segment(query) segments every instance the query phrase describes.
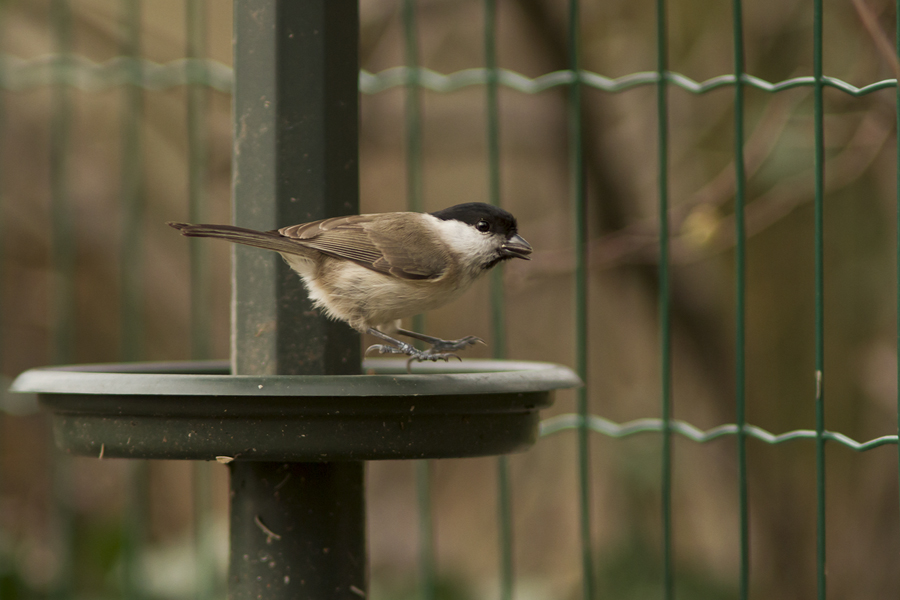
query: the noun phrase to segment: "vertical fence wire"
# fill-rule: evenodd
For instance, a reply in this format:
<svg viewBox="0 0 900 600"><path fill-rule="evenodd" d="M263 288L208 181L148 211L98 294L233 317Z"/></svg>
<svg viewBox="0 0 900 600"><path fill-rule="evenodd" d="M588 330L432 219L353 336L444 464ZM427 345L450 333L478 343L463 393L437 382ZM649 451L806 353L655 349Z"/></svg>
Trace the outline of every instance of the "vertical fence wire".
<svg viewBox="0 0 900 600"><path fill-rule="evenodd" d="M424 191L422 163L422 136L421 89L419 72L418 37L417 33L415 0L403 0L402 19L404 38L404 54L407 71L405 107L407 209L414 212L424 211ZM413 319L413 330L422 331L424 327L424 315L415 315Z"/></svg>
<svg viewBox="0 0 900 600"><path fill-rule="evenodd" d="M825 478L824 395L824 253L823 249L824 235L824 177L825 159L824 148L823 57L823 9L822 0L814 0L813 32L814 86L814 228L815 344L815 401L816 447L817 545L816 554L817 576L817 597L821 600L826 599L826 543Z"/></svg>
<svg viewBox="0 0 900 600"><path fill-rule="evenodd" d="M52 86L52 110L50 140L51 218L51 258L53 278L53 362L60 364L70 363L74 355L75 331L75 237L69 186L69 155L73 110L70 90L63 82ZM70 598L73 592L72 585L74 546L74 519L70 503L72 486L70 460L56 448L51 438L51 455L52 514L51 521L57 541L58 567L50 595L55 600ZM58 69L66 70L71 62L73 37L71 8L68 0L54 0L51 6L51 17Z"/></svg>
<svg viewBox="0 0 900 600"><path fill-rule="evenodd" d="M663 562L663 594L666 599L674 597L673 549L672 530L672 477L673 461L672 457L671 336L670 313L669 232L668 169L668 77L667 20L665 0L657 0L656 8L657 71L658 75L657 94L658 159L658 202L660 235L659 240L659 296L658 300L661 362L661 417L663 422L661 448L662 458L661 491Z"/></svg>
<svg viewBox="0 0 900 600"><path fill-rule="evenodd" d="M500 600L512 600L514 593L515 575L513 557L512 496L509 471L509 462L507 456L498 456L497 461L497 482L498 494L497 499L498 521L498 541L500 552L499 568L500 572Z"/></svg>
<svg viewBox="0 0 900 600"><path fill-rule="evenodd" d="M6 206L6 195L2 189L6 173L5 165L0 160L0 237L0 281L5 281L5 265L6 251L4 242L7 230L7 222L2 213ZM6 314L3 296L4 286L0 283L0 349L2 349L6 340L7 330L4 317ZM0 548L0 573L12 573L12 554L7 548ZM0 92L0 142L5 141L6 127L6 96ZM0 5L0 42L4 39L6 32L6 9L5 5ZM3 431L9 422L9 416L4 409L4 402L0 399L0 431ZM5 371L5 358L2 351L0 352L0 381L6 382ZM0 464L0 490L5 489L6 475L4 467ZM0 524L0 538L9 538L6 528ZM6 73L0 68L0 77L6 78ZM13 587L0 582L0 586L7 588ZM0 588L0 595L4 594Z"/></svg>
<svg viewBox="0 0 900 600"><path fill-rule="evenodd" d="M896 343L897 355L896 371L895 375L897 383L897 432L900 437L900 380L900 341L900 83L895 90L895 152L896 170L895 174L896 230L895 234L896 238L896 297L897 339ZM895 0L895 54L900 60L900 0ZM900 471L900 444L898 444L898 471ZM900 77L900 69L895 68L895 77Z"/></svg>
<svg viewBox="0 0 900 600"><path fill-rule="evenodd" d="M203 461L192 461L193 516L194 520L194 595L197 600L210 600L217 593L215 556L209 538L213 529L211 464ZM205 222L208 129L207 124L208 90L205 85L194 83L186 87L186 116L188 151L188 183L189 221L196 223ZM206 245L193 237L190 241L190 307L191 353L193 359L207 359L211 356L210 345L209 291L211 287L206 266ZM185 6L186 56L188 60L206 58L206 0L187 0Z"/></svg>
<svg viewBox="0 0 900 600"><path fill-rule="evenodd" d="M577 392L577 411L579 415L578 444L579 518L583 585L582 596L585 600L593 600L595 593L591 523L591 500L589 408L587 354L588 350L587 275L587 209L585 198L582 117L582 89L580 77L575 77L569 87L567 111L568 122L571 200L573 211L575 270L575 329L576 371L585 384ZM578 0L570 0L568 6L568 61L571 72L578 74L580 67L580 9Z"/></svg>
<svg viewBox="0 0 900 600"><path fill-rule="evenodd" d="M740 600L747 600L749 593L749 525L747 495L747 480L745 386L745 321L746 275L745 186L746 180L744 150L744 89L743 80L745 67L742 10L742 0L733 0L733 28L735 87L734 107L735 221L735 287L736 291L735 322L735 383L736 405L739 524L739 576L738 587Z"/></svg>
<svg viewBox="0 0 900 600"><path fill-rule="evenodd" d="M488 183L489 202L498 207L501 203L500 162L499 141L500 137L496 41L497 29L496 15L497 11L496 0L484 0L484 49L487 72L486 88ZM500 600L512 600L514 591L512 500L508 459L504 454L496 458L498 532ZM503 270L502 265L491 271L491 311L493 358L498 359L506 358L506 333L504 303Z"/></svg>
<svg viewBox="0 0 900 600"><path fill-rule="evenodd" d="M121 352L123 360L132 361L140 358L143 339L142 317L141 252L143 239L142 226L144 207L142 170L141 136L141 119L143 112L143 88L139 85L127 85L123 87L121 176L122 202L121 276ZM141 81L142 67L139 60L141 43L141 6L139 0L123 0L122 6L123 16L121 54L132 59L130 66L135 81Z"/></svg>
<svg viewBox="0 0 900 600"><path fill-rule="evenodd" d="M206 198L208 129L206 120L208 100L208 87L202 84L192 83L187 86L186 113L189 170L188 174L189 220L194 223L205 222L204 206ZM190 315L192 356L196 359L210 358L209 280L205 266L207 245L195 238L191 238L190 250L191 298ZM205 0L187 0L185 7L186 55L187 60L198 60L204 58L206 45Z"/></svg>
<svg viewBox="0 0 900 600"><path fill-rule="evenodd" d="M218 588L217 583L216 557L210 539L213 528L213 512L211 504L212 492L212 478L211 463L203 461L192 461L193 516L194 522L193 541L194 565L194 597L198 600L209 600L215 597Z"/></svg>
<svg viewBox="0 0 900 600"><path fill-rule="evenodd" d="M123 89L123 103L121 117L121 154L122 224L120 280L120 338L121 358L126 361L139 360L143 349L142 303L143 293L141 260L143 241L142 230L144 211L141 140L141 127L143 112L143 87L139 85L126 85ZM123 595L128 598L141 598L145 594L140 579L140 555L144 540L148 517L149 465L146 461L131 461L128 467L129 493L123 526L122 579ZM142 81L142 67L140 61L141 35L141 0L123 0L121 5L122 13L122 31L121 54L131 59L134 81Z"/></svg>
<svg viewBox="0 0 900 600"><path fill-rule="evenodd" d="M428 460L416 460L415 465L415 473L417 504L418 508L419 558L420 596L423 600L434 600L436 596L436 571L434 551L434 542L433 521L431 503L431 468Z"/></svg>
<svg viewBox="0 0 900 600"><path fill-rule="evenodd" d="M487 73L486 90L487 112L487 144L489 199L491 204L499 206L501 202L501 195L499 145L499 114L496 39L496 0L485 0L484 48ZM492 341L494 358L504 358L506 354L506 340L503 277L502 265L491 271L491 310L493 334Z"/></svg>
<svg viewBox="0 0 900 600"><path fill-rule="evenodd" d="M415 0L404 0L401 14L404 36L404 49L407 72L405 108L407 203L409 211L420 212L424 210L422 151L421 99L420 95L418 42ZM415 463L416 494L419 520L419 552L420 592L422 600L433 600L436 595L436 572L434 550L433 518L431 500L431 467L428 460L420 460ZM422 332L424 323L423 315L413 317L413 330Z"/></svg>
<svg viewBox="0 0 900 600"><path fill-rule="evenodd" d="M72 360L74 352L75 314L75 238L69 189L69 151L72 121L72 108L71 91L65 83L58 83L52 87L52 107L50 157L52 270L54 274L53 331L53 361L57 364L64 364ZM57 57L57 68L64 72L70 68L72 47L72 16L68 0L54 0L51 10Z"/></svg>
<svg viewBox="0 0 900 600"><path fill-rule="evenodd" d="M141 575L141 557L149 513L148 499L150 490L149 477L149 463L145 460L131 460L129 464L125 514L124 519L121 558L122 571L121 576L122 597L131 600L140 600L146 596L144 580Z"/></svg>
<svg viewBox="0 0 900 600"><path fill-rule="evenodd" d="M415 0L404 0L402 9L405 61L407 68L405 111L407 202L409 210L419 212L423 210L422 136L421 127L421 92L418 67L419 63Z"/></svg>

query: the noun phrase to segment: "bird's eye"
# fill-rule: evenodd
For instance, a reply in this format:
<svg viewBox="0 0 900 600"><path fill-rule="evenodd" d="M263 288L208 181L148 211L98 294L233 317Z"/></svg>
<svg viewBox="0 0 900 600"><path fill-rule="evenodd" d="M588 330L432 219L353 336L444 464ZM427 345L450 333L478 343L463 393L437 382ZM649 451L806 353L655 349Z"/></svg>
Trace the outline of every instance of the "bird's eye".
<svg viewBox="0 0 900 600"><path fill-rule="evenodd" d="M483 220L480 220L476 225L476 229L481 232L487 232L491 229L490 225L487 221Z"/></svg>

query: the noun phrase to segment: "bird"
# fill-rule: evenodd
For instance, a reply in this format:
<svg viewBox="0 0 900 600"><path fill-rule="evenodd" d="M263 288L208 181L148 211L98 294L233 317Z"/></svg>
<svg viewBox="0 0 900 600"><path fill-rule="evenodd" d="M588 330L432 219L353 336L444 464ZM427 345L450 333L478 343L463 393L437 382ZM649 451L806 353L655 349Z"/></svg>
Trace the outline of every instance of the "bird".
<svg viewBox="0 0 900 600"><path fill-rule="evenodd" d="M530 260L532 246L519 235L516 218L504 209L482 202L468 202L433 212L390 212L334 217L268 231L260 231L229 225L166 223L186 236L224 239L231 242L278 252L301 279L314 306L330 318L343 321L358 332L372 335L382 341L365 351L408 356L407 367L413 362L460 359L456 352L484 340L474 336L445 340L401 328L400 320L443 306L459 297L482 275L504 261L515 258ZM423 341L431 346L423 351L395 336Z"/></svg>

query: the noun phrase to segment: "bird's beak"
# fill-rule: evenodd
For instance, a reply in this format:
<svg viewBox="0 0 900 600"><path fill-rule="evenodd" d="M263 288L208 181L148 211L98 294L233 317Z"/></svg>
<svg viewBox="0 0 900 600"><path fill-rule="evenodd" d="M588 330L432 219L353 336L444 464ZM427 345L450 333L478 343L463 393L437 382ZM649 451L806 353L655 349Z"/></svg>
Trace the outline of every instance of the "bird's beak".
<svg viewBox="0 0 900 600"><path fill-rule="evenodd" d="M501 245L500 250L501 254L505 257L514 258L521 258L526 260L530 260L530 255L532 252L532 248L526 240L517 234L507 240Z"/></svg>

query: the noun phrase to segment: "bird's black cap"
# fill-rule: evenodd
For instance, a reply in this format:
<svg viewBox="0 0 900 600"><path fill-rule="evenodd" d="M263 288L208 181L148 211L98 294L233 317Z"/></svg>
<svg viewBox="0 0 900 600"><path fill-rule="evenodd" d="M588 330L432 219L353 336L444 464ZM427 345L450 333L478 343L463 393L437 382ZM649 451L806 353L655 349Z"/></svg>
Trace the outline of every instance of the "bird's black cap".
<svg viewBox="0 0 900 600"><path fill-rule="evenodd" d="M500 208L486 203L472 202L457 205L432 213L433 216L442 220L457 220L473 226L482 221L486 221L491 227L491 231L507 235L517 234L517 223L515 217L510 213Z"/></svg>

